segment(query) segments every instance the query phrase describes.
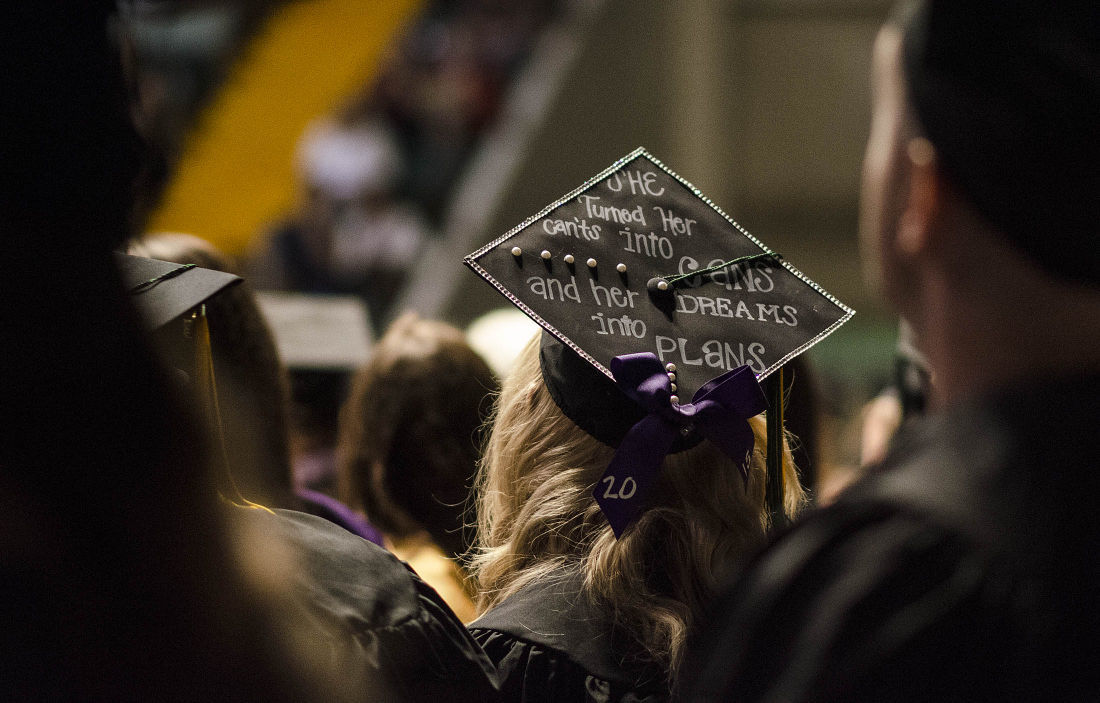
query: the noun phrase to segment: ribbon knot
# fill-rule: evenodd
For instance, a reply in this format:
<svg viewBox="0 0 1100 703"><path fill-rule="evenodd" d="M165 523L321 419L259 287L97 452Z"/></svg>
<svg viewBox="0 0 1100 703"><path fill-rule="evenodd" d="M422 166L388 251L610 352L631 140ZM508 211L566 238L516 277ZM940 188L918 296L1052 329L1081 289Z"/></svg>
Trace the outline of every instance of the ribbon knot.
<svg viewBox="0 0 1100 703"><path fill-rule="evenodd" d="M648 413L626 433L607 469L592 492L617 537L643 512L659 476L660 466L678 437L694 429L738 463L744 482L748 481L748 457L754 446L754 436L747 419L767 409L767 402L754 374L748 366L740 366L708 382L695 393L690 403L672 404L671 382L665 368L655 354L647 352L616 356L611 363L611 371L619 387Z"/></svg>

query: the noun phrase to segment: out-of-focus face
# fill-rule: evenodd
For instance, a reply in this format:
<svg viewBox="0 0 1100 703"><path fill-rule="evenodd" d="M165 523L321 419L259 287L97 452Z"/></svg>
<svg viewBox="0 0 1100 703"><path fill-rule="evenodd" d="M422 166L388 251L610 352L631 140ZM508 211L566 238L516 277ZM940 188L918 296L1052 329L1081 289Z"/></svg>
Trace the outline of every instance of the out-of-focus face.
<svg viewBox="0 0 1100 703"><path fill-rule="evenodd" d="M887 25L879 33L873 52L873 105L871 127L862 168L860 215L859 227L861 255L865 280L893 304L898 307L904 292L904 276L891 254L893 240L908 197L908 180L906 176L906 145L911 135L901 63L901 34L895 26Z"/></svg>

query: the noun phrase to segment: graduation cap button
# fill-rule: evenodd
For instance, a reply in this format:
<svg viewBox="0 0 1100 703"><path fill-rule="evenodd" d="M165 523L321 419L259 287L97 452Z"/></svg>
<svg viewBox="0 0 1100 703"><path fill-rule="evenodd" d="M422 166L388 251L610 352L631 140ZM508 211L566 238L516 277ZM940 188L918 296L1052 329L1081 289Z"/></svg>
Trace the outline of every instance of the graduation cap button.
<svg viewBox="0 0 1100 703"><path fill-rule="evenodd" d="M670 286L666 279L658 277L653 277L647 283L647 290L651 293L665 292L669 290Z"/></svg>

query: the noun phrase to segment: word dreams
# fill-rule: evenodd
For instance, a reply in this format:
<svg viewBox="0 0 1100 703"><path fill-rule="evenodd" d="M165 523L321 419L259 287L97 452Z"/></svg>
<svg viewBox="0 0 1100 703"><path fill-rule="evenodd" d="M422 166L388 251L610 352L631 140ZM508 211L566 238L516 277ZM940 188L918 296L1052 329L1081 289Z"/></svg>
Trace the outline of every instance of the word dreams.
<svg viewBox="0 0 1100 703"><path fill-rule="evenodd" d="M724 297L709 297L679 293L676 296L676 312L687 314L696 314L719 317L744 319L752 321L770 322L794 327L798 325L798 309L788 304L781 307L776 304L755 303L755 314L750 310L750 306L742 300L735 301Z"/></svg>

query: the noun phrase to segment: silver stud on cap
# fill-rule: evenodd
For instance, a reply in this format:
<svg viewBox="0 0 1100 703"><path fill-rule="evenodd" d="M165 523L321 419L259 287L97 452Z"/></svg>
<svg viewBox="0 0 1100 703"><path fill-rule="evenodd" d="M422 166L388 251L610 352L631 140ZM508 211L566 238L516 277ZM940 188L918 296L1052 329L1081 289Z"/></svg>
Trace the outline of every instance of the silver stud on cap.
<svg viewBox="0 0 1100 703"><path fill-rule="evenodd" d="M677 395L671 395L670 398L670 403L673 405L679 405L679 399Z"/></svg>
<svg viewBox="0 0 1100 703"><path fill-rule="evenodd" d="M566 264L573 264L575 261L575 257L571 254L567 254L563 257Z"/></svg>
<svg viewBox="0 0 1100 703"><path fill-rule="evenodd" d="M522 251L521 247L516 246L511 249L511 254L516 257L517 257L521 256L522 252Z"/></svg>
<svg viewBox="0 0 1100 703"><path fill-rule="evenodd" d="M548 250L543 250L540 255L545 260L550 260L552 256L551 252Z"/></svg>
<svg viewBox="0 0 1100 703"><path fill-rule="evenodd" d="M676 365L675 364L670 362L666 364L665 368L667 372L671 373L676 371L677 369Z"/></svg>
<svg viewBox="0 0 1100 703"><path fill-rule="evenodd" d="M619 273L626 273L627 269L627 267L624 263L621 263L617 264L616 269Z"/></svg>
<svg viewBox="0 0 1100 703"><path fill-rule="evenodd" d="M588 258L586 262L586 265L590 268L594 268L598 265L596 259L592 258Z"/></svg>

